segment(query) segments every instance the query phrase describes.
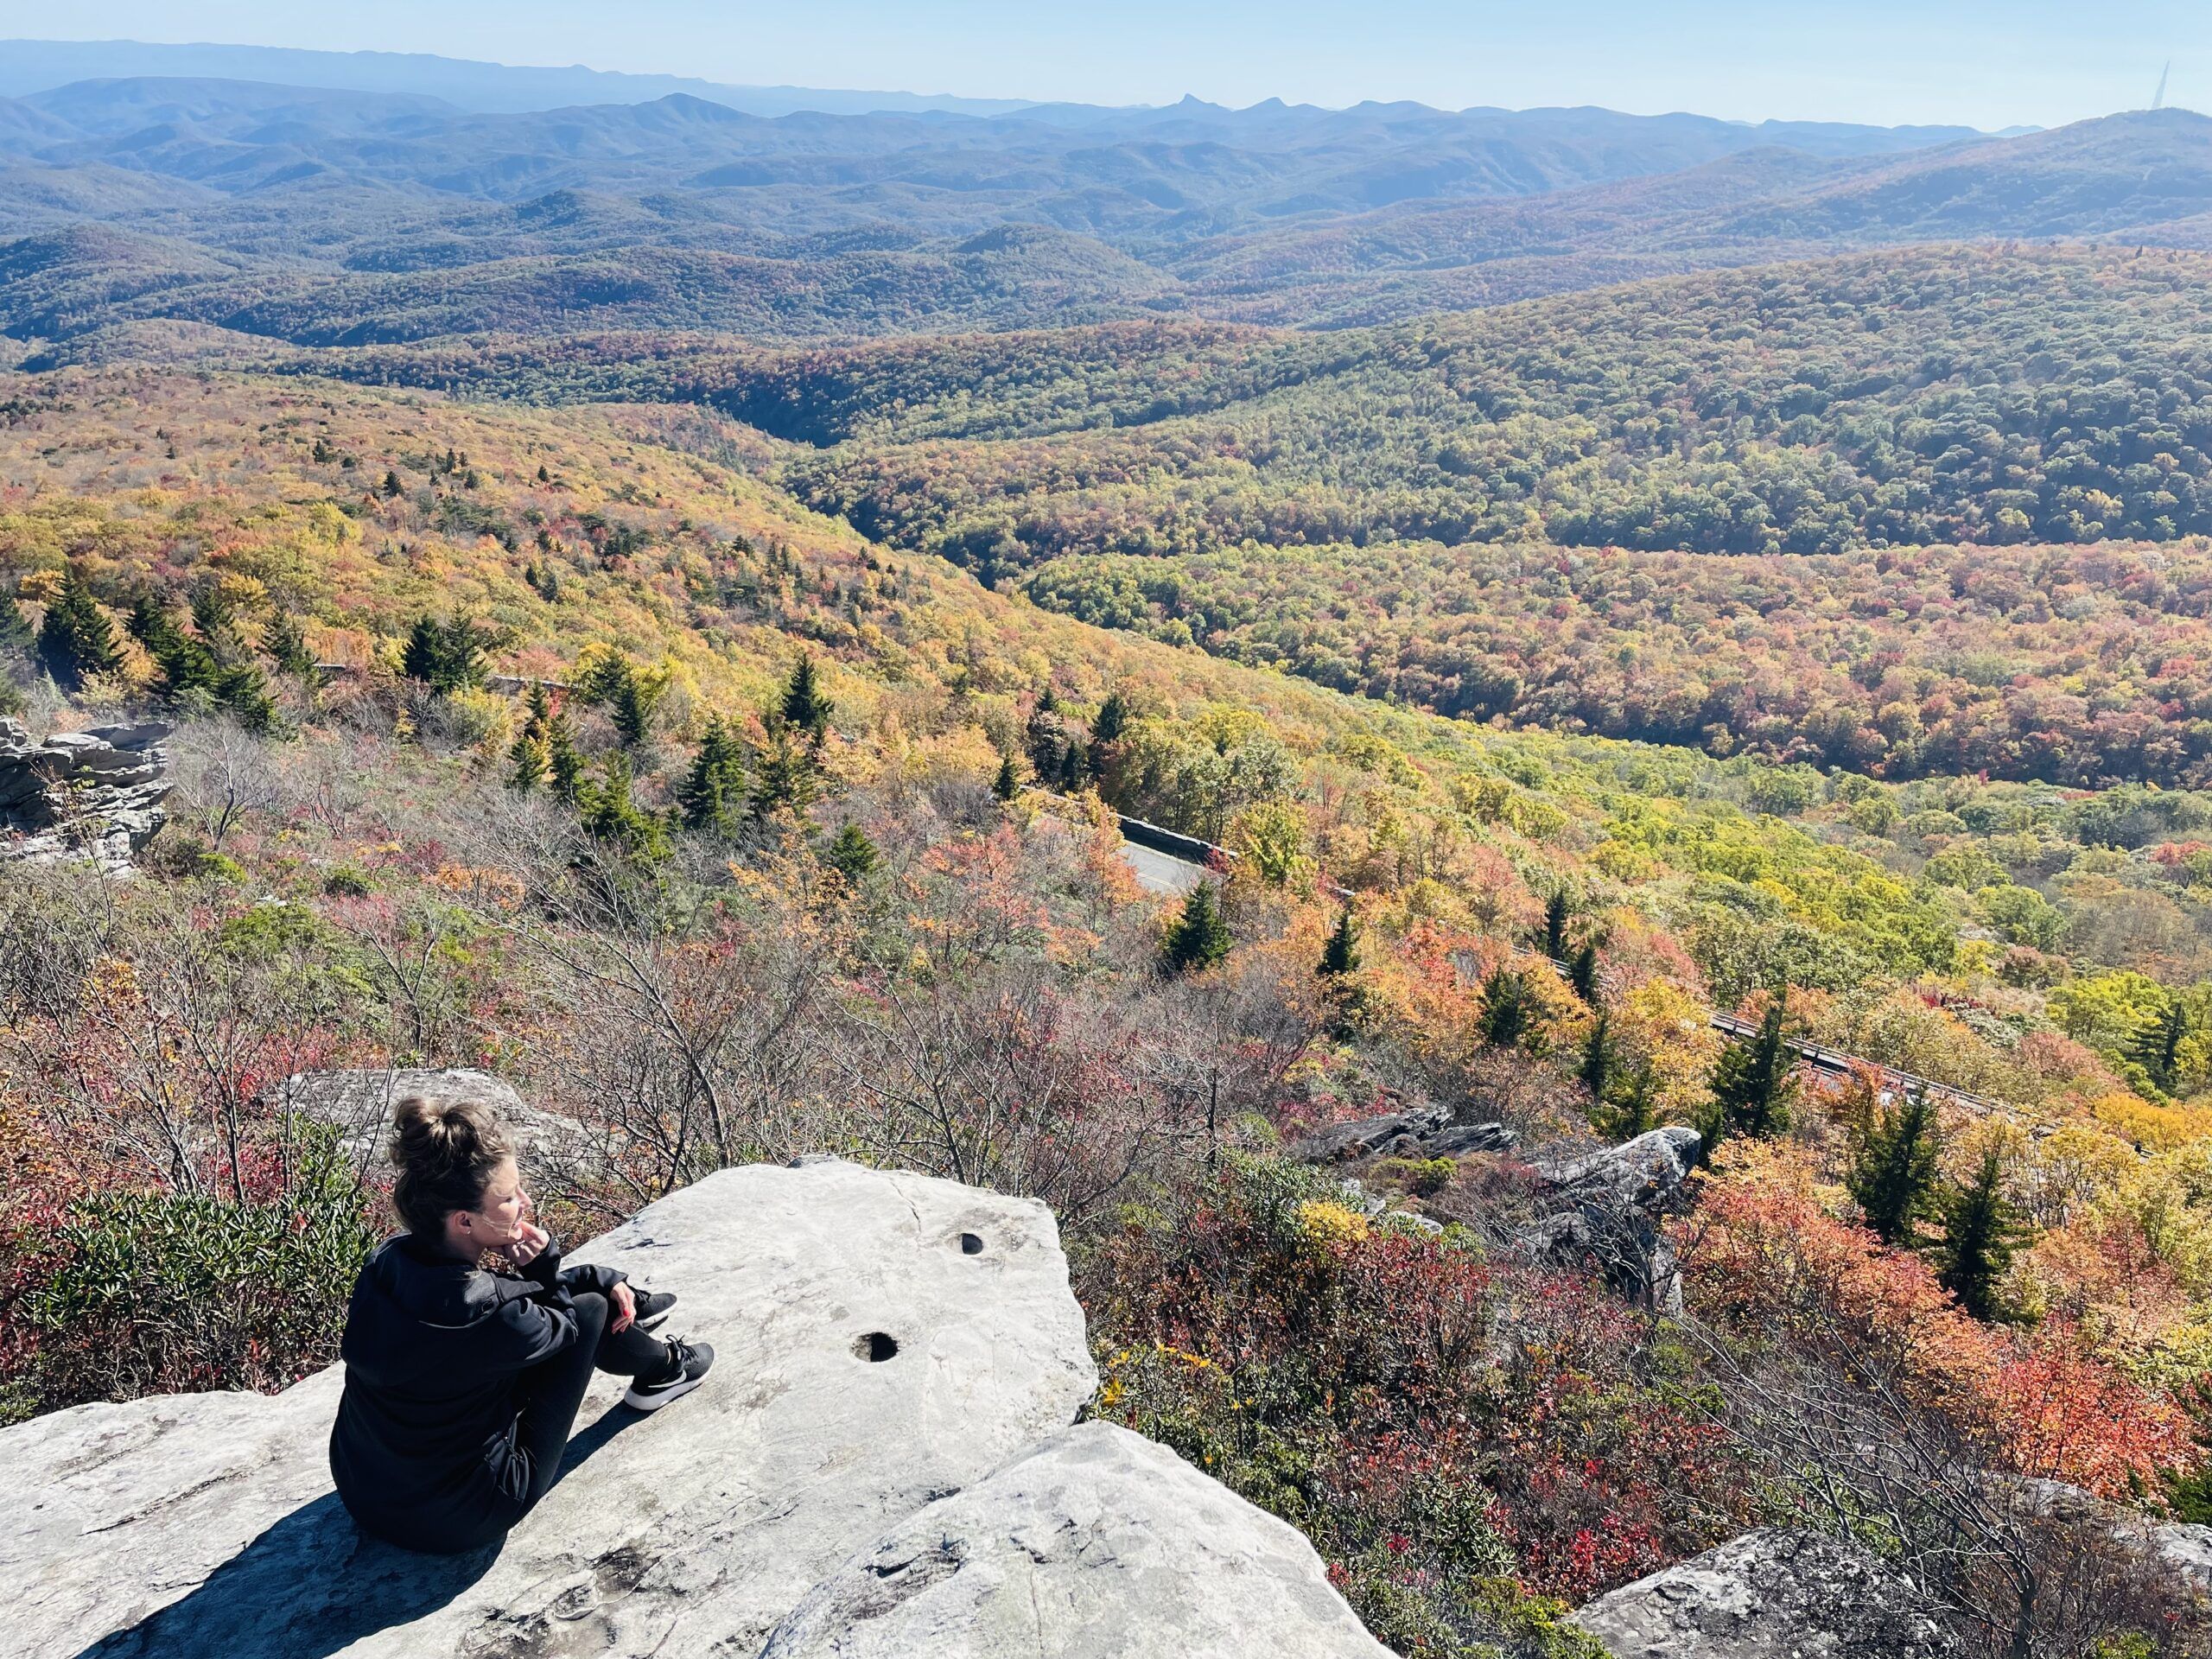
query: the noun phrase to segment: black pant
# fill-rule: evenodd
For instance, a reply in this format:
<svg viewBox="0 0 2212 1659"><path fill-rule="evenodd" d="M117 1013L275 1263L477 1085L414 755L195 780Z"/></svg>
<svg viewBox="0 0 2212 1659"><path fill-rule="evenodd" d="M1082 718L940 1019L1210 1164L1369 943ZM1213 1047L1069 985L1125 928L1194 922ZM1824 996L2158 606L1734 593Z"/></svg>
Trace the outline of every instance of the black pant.
<svg viewBox="0 0 2212 1659"><path fill-rule="evenodd" d="M435 1520L415 1547L446 1553L468 1550L490 1543L515 1526L550 1491L558 1476L565 1447L594 1370L632 1378L665 1370L671 1350L665 1342L633 1325L617 1333L607 1329L612 1310L606 1296L587 1290L572 1295L578 1332L576 1343L522 1374L518 1386L520 1405L505 1465L496 1474L488 1466L447 1516Z"/></svg>

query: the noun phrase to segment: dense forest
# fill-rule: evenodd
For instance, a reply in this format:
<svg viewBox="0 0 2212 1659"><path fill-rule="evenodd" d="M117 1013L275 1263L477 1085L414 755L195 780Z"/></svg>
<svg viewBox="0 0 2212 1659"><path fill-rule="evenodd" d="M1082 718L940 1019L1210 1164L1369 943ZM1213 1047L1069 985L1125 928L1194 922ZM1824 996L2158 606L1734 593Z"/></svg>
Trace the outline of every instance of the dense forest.
<svg viewBox="0 0 2212 1659"><path fill-rule="evenodd" d="M2195 786L2212 780L2212 549L2199 537L2168 549L2107 543L2085 548L1919 548L1799 558L1425 543L1236 550L1169 558L1107 554L1058 559L1026 578L1021 590L1048 609L1443 714L1802 760L1895 779L1965 773L2093 786L2128 780Z"/></svg>

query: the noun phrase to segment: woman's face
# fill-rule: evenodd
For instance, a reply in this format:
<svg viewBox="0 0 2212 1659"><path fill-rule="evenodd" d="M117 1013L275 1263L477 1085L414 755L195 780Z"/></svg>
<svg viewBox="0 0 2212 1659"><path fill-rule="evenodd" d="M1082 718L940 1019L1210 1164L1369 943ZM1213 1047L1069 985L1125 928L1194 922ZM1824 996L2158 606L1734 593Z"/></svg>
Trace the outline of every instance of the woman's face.
<svg viewBox="0 0 2212 1659"><path fill-rule="evenodd" d="M505 1249L518 1241L532 1210L531 1201L521 1184L518 1167L513 1159L504 1160L486 1182L477 1211L454 1213L448 1224L463 1254Z"/></svg>

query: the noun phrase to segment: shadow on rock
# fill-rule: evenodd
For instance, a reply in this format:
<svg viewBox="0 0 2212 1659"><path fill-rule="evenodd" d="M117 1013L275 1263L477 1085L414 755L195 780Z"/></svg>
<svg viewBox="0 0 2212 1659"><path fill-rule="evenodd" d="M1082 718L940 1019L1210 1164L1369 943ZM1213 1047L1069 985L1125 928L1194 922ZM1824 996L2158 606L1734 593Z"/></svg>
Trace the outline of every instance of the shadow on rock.
<svg viewBox="0 0 2212 1659"><path fill-rule="evenodd" d="M361 1534L334 1493L327 1493L278 1520L215 1570L188 1596L79 1651L75 1659L238 1659L245 1655L283 1656L283 1659L328 1659L370 1636L413 1623L446 1606L481 1580L499 1559L502 1543L458 1555L436 1555L401 1549ZM563 1459L561 1479L643 1414L616 1405L570 1440Z"/></svg>

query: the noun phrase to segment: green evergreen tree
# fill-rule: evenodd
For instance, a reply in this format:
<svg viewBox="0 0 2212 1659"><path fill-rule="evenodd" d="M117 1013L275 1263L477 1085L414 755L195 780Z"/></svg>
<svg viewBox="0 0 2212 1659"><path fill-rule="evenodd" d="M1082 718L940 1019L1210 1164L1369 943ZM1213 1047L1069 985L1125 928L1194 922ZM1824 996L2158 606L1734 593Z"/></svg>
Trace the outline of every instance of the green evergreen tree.
<svg viewBox="0 0 2212 1659"><path fill-rule="evenodd" d="M403 651L403 673L442 695L481 683L486 673L481 653L491 642L489 635L474 623L457 618L445 624L425 613L413 624Z"/></svg>
<svg viewBox="0 0 2212 1659"><path fill-rule="evenodd" d="M744 755L735 734L719 715L710 717L688 774L677 791L677 806L684 823L692 830L712 834L726 833L735 827L746 807Z"/></svg>
<svg viewBox="0 0 2212 1659"><path fill-rule="evenodd" d="M1063 754L1058 784L1062 791L1070 795L1078 793L1087 785L1089 770L1084 747L1079 739L1071 734Z"/></svg>
<svg viewBox="0 0 2212 1659"><path fill-rule="evenodd" d="M1547 903L1543 927L1544 952L1554 962L1565 962L1568 949L1567 928L1571 917L1570 902L1564 890L1555 890Z"/></svg>
<svg viewBox="0 0 2212 1659"><path fill-rule="evenodd" d="M634 747L643 743L650 734L653 715L659 700L659 686L645 683L627 662L622 662L620 673L614 677L607 706L613 722L626 745Z"/></svg>
<svg viewBox="0 0 2212 1659"><path fill-rule="evenodd" d="M992 786L994 793L1001 803L1011 803L1020 792L1020 784L1013 753L1009 751L1001 754L1000 765Z"/></svg>
<svg viewBox="0 0 2212 1659"><path fill-rule="evenodd" d="M302 677L313 675L315 666L315 658L308 646L305 632L299 621L287 612L274 612L264 632L263 647L280 672Z"/></svg>
<svg viewBox="0 0 2212 1659"><path fill-rule="evenodd" d="M544 736L526 728L516 734L508 749L510 766L507 781L510 787L522 793L531 792L547 783L552 759Z"/></svg>
<svg viewBox="0 0 2212 1659"><path fill-rule="evenodd" d="M1606 1081L1607 1093L1592 1115L1593 1128L1616 1142L1632 1140L1658 1127L1659 1076L1656 1066L1647 1058L1622 1072L1617 1069Z"/></svg>
<svg viewBox="0 0 2212 1659"><path fill-rule="evenodd" d="M1091 723L1091 741L1095 749L1115 743L1123 736L1130 721L1130 711L1127 701L1118 690L1109 693L1102 703L1097 715Z"/></svg>
<svg viewBox="0 0 2212 1659"><path fill-rule="evenodd" d="M813 798L814 776L810 758L804 747L793 741L791 728L779 718L769 722L768 744L757 758L749 810L755 819L764 819L782 810L802 813Z"/></svg>
<svg viewBox="0 0 2212 1659"><path fill-rule="evenodd" d="M1171 924L1162 942L1161 954L1164 965L1173 973L1201 970L1217 963L1228 954L1233 943L1212 881L1201 880L1191 889L1176 919Z"/></svg>
<svg viewBox="0 0 2212 1659"><path fill-rule="evenodd" d="M1595 1006L1598 989L1598 958L1595 945L1586 943L1575 953L1569 963L1568 979L1571 988L1586 1005Z"/></svg>
<svg viewBox="0 0 2212 1659"><path fill-rule="evenodd" d="M852 884L858 885L877 867L880 856L877 848L856 822L848 821L840 830L825 854L824 861Z"/></svg>
<svg viewBox="0 0 2212 1659"><path fill-rule="evenodd" d="M563 710L555 709L543 721L542 735L546 748L549 783L554 796L574 807L581 807L586 786L584 758L576 747Z"/></svg>
<svg viewBox="0 0 2212 1659"><path fill-rule="evenodd" d="M175 704L197 693L213 698L221 673L213 654L200 641L184 632L159 599L150 592L143 591L135 597L126 620L126 628L152 658L161 677L156 691L164 702Z"/></svg>
<svg viewBox="0 0 2212 1659"><path fill-rule="evenodd" d="M1877 1111L1855 1139L1845 1185L1865 1214L1869 1227L1890 1246L1910 1247L1916 1242L1917 1224L1928 1214L1936 1179L1940 1150L1936 1107L1923 1094L1908 1094L1899 1103Z"/></svg>
<svg viewBox="0 0 2212 1659"><path fill-rule="evenodd" d="M2128 1058L2136 1062L2160 1091L2171 1093L2176 1087L2180 1046L2188 1034L2186 1010L2178 999L2172 999L2133 1033L2126 1049Z"/></svg>
<svg viewBox="0 0 2212 1659"><path fill-rule="evenodd" d="M2009 1319L2012 1313L2002 1299L2002 1281L2025 1232L2019 1217L2002 1191L2001 1165L1994 1149L1986 1153L1973 1180L1954 1187L1944 1195L1940 1206L1945 1236L1932 1250L1941 1282L1972 1317L1986 1321Z"/></svg>
<svg viewBox="0 0 2212 1659"><path fill-rule="evenodd" d="M1476 1021L1477 1033L1485 1046L1500 1048L1516 1048L1530 1034L1536 1012L1535 996L1523 974L1500 964L1485 978L1481 990L1482 1005Z"/></svg>
<svg viewBox="0 0 2212 1659"><path fill-rule="evenodd" d="M258 664L249 659L226 666L219 671L214 690L218 703L228 711L245 730L264 734L273 729L276 722L275 704L269 693L266 677Z"/></svg>
<svg viewBox="0 0 2212 1659"><path fill-rule="evenodd" d="M1592 1023L1586 1042L1579 1077L1597 1105L1606 1102L1614 1080L1616 1068L1609 1014L1600 1011Z"/></svg>
<svg viewBox="0 0 2212 1659"><path fill-rule="evenodd" d="M1788 1128L1796 1090L1795 1056L1784 1039L1784 1000L1778 995L1770 1001L1756 1035L1732 1046L1717 1064L1711 1085L1715 1105L1714 1134L1707 1135L1709 1143L1732 1133L1763 1138L1777 1135Z"/></svg>
<svg viewBox="0 0 2212 1659"><path fill-rule="evenodd" d="M634 799L632 765L628 754L618 752L605 757L601 779L582 796L580 804L587 830L598 839L617 846L632 856L649 861L665 855L667 845L664 826L658 816L643 809Z"/></svg>
<svg viewBox="0 0 2212 1659"><path fill-rule="evenodd" d="M0 650L15 651L28 650L34 643L35 632L15 594L11 593L0 597Z"/></svg>
<svg viewBox="0 0 2212 1659"><path fill-rule="evenodd" d="M778 712L791 727L807 734L811 741L818 743L825 734L834 710L834 702L822 692L812 656L804 652L798 658L780 698Z"/></svg>
<svg viewBox="0 0 2212 1659"><path fill-rule="evenodd" d="M1323 976L1335 978L1345 976L1357 971L1360 963L1356 928L1351 910L1348 906L1339 911L1317 968L1317 972Z"/></svg>
<svg viewBox="0 0 2212 1659"><path fill-rule="evenodd" d="M397 498L403 493L404 486L396 471L388 469L382 484L382 493L388 499Z"/></svg>
<svg viewBox="0 0 2212 1659"><path fill-rule="evenodd" d="M49 604L38 634L37 652L42 665L57 683L67 690L77 690L89 677L115 672L122 660L112 623L99 607L79 570L72 566L56 598Z"/></svg>

